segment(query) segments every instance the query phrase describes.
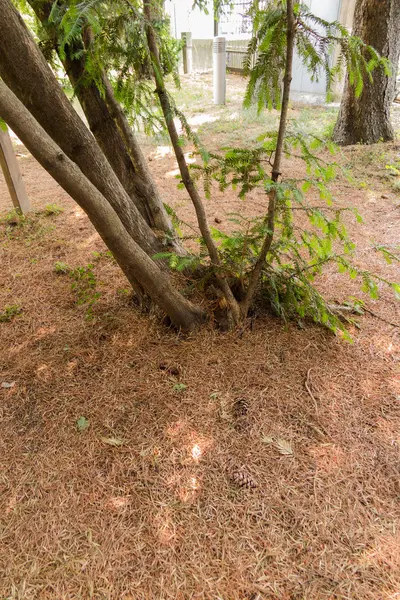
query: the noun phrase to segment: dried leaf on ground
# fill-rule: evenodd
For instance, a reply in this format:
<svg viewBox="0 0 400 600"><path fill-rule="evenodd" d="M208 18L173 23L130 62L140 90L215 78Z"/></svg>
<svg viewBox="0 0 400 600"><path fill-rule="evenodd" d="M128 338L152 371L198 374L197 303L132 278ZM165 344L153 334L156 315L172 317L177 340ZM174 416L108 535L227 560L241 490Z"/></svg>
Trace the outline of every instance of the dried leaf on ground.
<svg viewBox="0 0 400 600"><path fill-rule="evenodd" d="M2 382L1 387L4 389L9 389L14 387L16 383L17 382L14 381L10 382Z"/></svg>
<svg viewBox="0 0 400 600"><path fill-rule="evenodd" d="M102 437L101 440L104 443L108 445L116 447L121 446L125 443L125 441L119 438L111 437Z"/></svg>
<svg viewBox="0 0 400 600"><path fill-rule="evenodd" d="M286 440L282 438L276 438L275 442L274 440L274 445L281 455L293 455L293 450L291 444Z"/></svg>
<svg viewBox="0 0 400 600"><path fill-rule="evenodd" d="M85 418L87 417L81 416L77 421L77 426L78 430L82 432L82 431L86 430L89 426L89 420Z"/></svg>

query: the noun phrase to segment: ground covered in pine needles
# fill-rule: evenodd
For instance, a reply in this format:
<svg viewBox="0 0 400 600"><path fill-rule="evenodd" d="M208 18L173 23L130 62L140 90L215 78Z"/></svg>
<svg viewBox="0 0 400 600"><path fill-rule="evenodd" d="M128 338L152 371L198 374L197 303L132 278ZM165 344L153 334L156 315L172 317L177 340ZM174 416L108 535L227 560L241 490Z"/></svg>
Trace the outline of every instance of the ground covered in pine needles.
<svg viewBox="0 0 400 600"><path fill-rule="evenodd" d="M0 598L12 600L273 600L393 600L400 597L400 461L399 311L391 291L382 287L381 301L365 300L370 311L359 319L361 329L353 328L354 344L348 344L312 324L285 324L266 314L242 332L221 333L211 325L186 338L164 328L156 313L150 319L135 310L124 279L83 213L22 148L17 146L23 176L36 212L23 222L7 212L9 201L4 182L0 181L0 556ZM335 190L339 203L355 205L366 219L361 228L349 220L349 228L358 245L358 262L395 281L398 269L385 263L373 247L380 243L395 245L399 239L400 198L396 180L385 167L399 160L399 144L346 149L341 157L356 177L352 185L339 180ZM261 118L241 112L238 96L244 85L236 78L229 78L233 106L217 109L205 102L209 75L190 79L192 114L206 143L224 146L240 134L243 145L259 134L269 115ZM147 153L165 198L185 221L195 223L184 192L176 189L175 164L163 140L148 142ZM228 212L256 213L264 199L255 193L244 203L231 191L222 196L216 189L207 206L210 218L221 220L220 228L229 227ZM351 294L361 296L355 283L330 270L317 284L331 300L341 301ZM328 125L335 109L293 107L296 118ZM214 121L195 109L197 89L199 105L207 106ZM287 160L286 168L294 171L300 166Z"/></svg>

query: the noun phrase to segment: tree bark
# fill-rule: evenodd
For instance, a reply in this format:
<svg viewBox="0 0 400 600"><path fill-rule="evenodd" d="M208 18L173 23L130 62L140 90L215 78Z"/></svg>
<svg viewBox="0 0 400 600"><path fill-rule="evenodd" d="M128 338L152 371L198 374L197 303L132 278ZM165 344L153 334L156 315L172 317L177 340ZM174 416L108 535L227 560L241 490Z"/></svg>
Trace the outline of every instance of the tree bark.
<svg viewBox="0 0 400 600"><path fill-rule="evenodd" d="M115 98L112 87L105 73L101 74L104 91L103 96L94 81L87 81L84 57L71 59L68 55L63 59L60 55L61 60L84 112L91 130L121 183L150 227L154 228L169 234L173 231L172 224L165 210L163 202L152 177L139 144L131 129L121 107ZM46 29L48 33L56 38L54 25L48 22L53 4L53 0L28 0L36 15ZM85 37L89 45L91 36L87 33Z"/></svg>
<svg viewBox="0 0 400 600"><path fill-rule="evenodd" d="M127 153L136 169L141 175L142 181L138 182L136 193L139 197L143 197L143 201L147 210L150 214L151 226L170 234L173 232L173 226L166 212L155 182L149 170L143 153L123 111L121 106L116 99L111 84L105 74L103 74L103 80L105 99L106 105L113 119L120 136L124 143Z"/></svg>
<svg viewBox="0 0 400 600"><path fill-rule="evenodd" d="M336 143L343 145L362 143L368 144L380 141L389 141L394 139L394 133L390 118L390 109L394 96L396 75L399 61L400 47L400 0L357 0L354 14L353 35L360 37L363 42L373 47L384 57L388 58L393 66L393 77L387 77L381 67L372 72L373 82L365 80L363 90L359 98L356 98L354 87L350 85L349 76L347 76L338 119L334 131L333 138Z"/></svg>
<svg viewBox="0 0 400 600"><path fill-rule="evenodd" d="M204 320L204 314L202 310L189 302L172 286L169 279L131 237L122 224L117 214L97 188L88 179L79 168L57 145L2 80L0 80L0 114L37 160L81 207L85 211L130 282L134 284L138 280L146 292L169 316L176 326L186 331L191 330Z"/></svg>
<svg viewBox="0 0 400 600"><path fill-rule="evenodd" d="M156 84L156 90L174 151L183 182L194 206L200 231L209 254L212 264L215 268L215 275L221 290L230 308L234 324L238 323L240 319L240 309L223 271L217 247L212 237L202 199L192 178L186 162L173 117L173 113L163 75L155 33L152 24L153 19L152 8L159 8L154 0L143 0L143 10L146 21L146 33L148 45L152 61L154 77Z"/></svg>
<svg viewBox="0 0 400 600"><path fill-rule="evenodd" d="M296 25L293 7L293 0L287 0L287 22L286 45L286 62L285 71L283 79L283 88L282 101L277 142L271 176L271 180L276 184L281 174L281 166L287 122L293 67L293 63L294 45L296 32L295 29ZM265 262L267 256L273 242L275 226L276 198L276 190L273 188L269 195L268 210L266 221L268 232L265 238L258 258L254 268L250 276L246 295L241 304L241 309L243 317L247 316L252 301L256 291Z"/></svg>
<svg viewBox="0 0 400 600"><path fill-rule="evenodd" d="M76 163L85 175L110 203L118 214L128 232L137 243L151 256L160 250L161 244L128 195L94 138L70 103L24 23L21 16L9 0L0 0L0 75L7 85L38 121L43 128L72 161Z"/></svg>

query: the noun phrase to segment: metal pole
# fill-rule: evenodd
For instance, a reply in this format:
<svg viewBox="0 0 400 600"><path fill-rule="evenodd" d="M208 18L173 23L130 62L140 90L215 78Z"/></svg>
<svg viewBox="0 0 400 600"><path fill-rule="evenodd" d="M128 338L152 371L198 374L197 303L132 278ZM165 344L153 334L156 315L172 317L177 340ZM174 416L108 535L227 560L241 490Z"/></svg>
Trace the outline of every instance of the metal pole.
<svg viewBox="0 0 400 600"><path fill-rule="evenodd" d="M218 36L214 38L213 45L213 94L214 104L220 105L225 104L226 98L226 39L222 36Z"/></svg>

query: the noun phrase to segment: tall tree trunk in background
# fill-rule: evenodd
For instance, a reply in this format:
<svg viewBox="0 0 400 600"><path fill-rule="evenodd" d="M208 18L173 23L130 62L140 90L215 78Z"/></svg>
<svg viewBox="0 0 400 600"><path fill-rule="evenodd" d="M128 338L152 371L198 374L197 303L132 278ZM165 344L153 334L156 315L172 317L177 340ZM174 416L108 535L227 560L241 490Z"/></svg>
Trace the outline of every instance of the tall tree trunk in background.
<svg viewBox="0 0 400 600"><path fill-rule="evenodd" d="M4 81L49 135L70 159L77 164L83 173L108 201L116 211L123 224L133 239L151 256L161 250L161 244L123 187L96 141L68 100L20 15L9 0L0 0L0 75Z"/></svg>
<svg viewBox="0 0 400 600"><path fill-rule="evenodd" d="M0 80L0 115L15 132L38 161L85 211L129 280L134 286L138 280L150 297L168 314L175 325L185 330L191 330L204 319L204 314L200 308L193 305L180 294L172 285L168 277L128 234L117 214L97 188L89 180L72 160L68 158L7 86Z"/></svg>
<svg viewBox="0 0 400 600"><path fill-rule="evenodd" d="M73 58L68 57L72 54L71 50L65 58L60 57L66 72L83 109L90 128L98 143L124 188L135 203L140 212L150 226L166 233L171 233L173 228L138 142L131 129L121 107L115 98L112 87L104 72L103 77L104 95L101 94L95 83L86 77L85 58ZM56 33L54 24L49 23L48 19L53 5L53 0L28 0L36 15L51 36ZM88 43L91 36L87 35Z"/></svg>
<svg viewBox="0 0 400 600"><path fill-rule="evenodd" d="M386 141L394 140L394 133L390 118L390 108L394 97L395 81L399 61L400 49L400 0L357 0L355 8L352 34L361 38L367 44L373 47L384 57L388 58L393 66L393 76L388 78L380 67L372 72L373 82L365 81L363 90L359 98L356 98L354 88L350 84L347 76L339 114L333 136L335 142L341 145L347 145L359 143L375 143L381 140Z"/></svg>

